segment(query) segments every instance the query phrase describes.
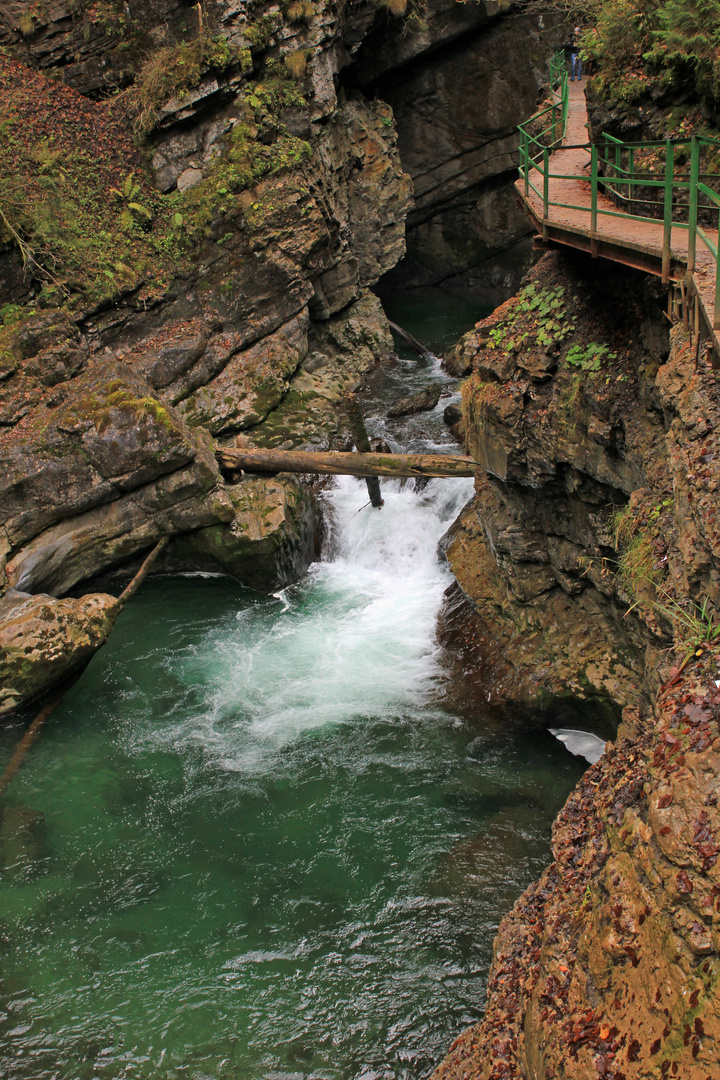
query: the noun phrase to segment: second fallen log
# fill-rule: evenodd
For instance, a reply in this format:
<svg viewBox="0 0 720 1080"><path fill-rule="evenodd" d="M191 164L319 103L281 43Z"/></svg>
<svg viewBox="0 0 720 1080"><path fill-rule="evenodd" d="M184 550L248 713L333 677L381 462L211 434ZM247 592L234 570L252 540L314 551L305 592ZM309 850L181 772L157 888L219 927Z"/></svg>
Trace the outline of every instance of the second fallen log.
<svg viewBox="0 0 720 1080"><path fill-rule="evenodd" d="M346 411L353 433L356 451L366 453L371 452L371 446L358 400L355 394L349 392L344 398ZM376 476L367 476L366 483L371 505L375 508L381 508L384 504L380 487L380 479Z"/></svg>
<svg viewBox="0 0 720 1080"><path fill-rule="evenodd" d="M217 462L224 468L254 473L276 473L283 472L362 476L409 477L419 476L436 477L473 477L480 465L469 457L437 454L357 453L225 448L216 451Z"/></svg>

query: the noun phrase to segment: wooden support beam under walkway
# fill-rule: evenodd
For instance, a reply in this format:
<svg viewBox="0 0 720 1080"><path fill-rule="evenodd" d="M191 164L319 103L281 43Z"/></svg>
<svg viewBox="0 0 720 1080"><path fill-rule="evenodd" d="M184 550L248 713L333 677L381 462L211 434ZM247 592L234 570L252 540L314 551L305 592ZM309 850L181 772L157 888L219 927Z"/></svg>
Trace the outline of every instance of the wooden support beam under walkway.
<svg viewBox="0 0 720 1080"><path fill-rule="evenodd" d="M311 451L221 448L216 451L216 457L222 468L253 473L272 474L283 472L399 478L418 477L473 477L480 465L471 458L459 455L337 452L317 452Z"/></svg>

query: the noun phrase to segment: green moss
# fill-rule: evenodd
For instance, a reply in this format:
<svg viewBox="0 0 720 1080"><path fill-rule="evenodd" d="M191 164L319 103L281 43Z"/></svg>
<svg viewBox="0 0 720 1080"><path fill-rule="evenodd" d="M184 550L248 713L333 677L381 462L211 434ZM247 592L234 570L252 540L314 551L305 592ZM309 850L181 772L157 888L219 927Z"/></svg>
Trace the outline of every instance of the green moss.
<svg viewBox="0 0 720 1080"><path fill-rule="evenodd" d="M249 83L244 92L244 120L235 125L221 153L215 157L205 178L195 187L184 193L176 193L170 200L176 213L181 213L183 234L190 237L202 235L219 212L229 214L234 210L234 196L248 189L265 177L299 169L312 155L311 144L288 133L282 120L283 111L287 108L304 106L305 102L292 80L273 78L265 81ZM245 212L251 226L258 227L268 212L271 205L262 198Z"/></svg>
<svg viewBox="0 0 720 1080"><path fill-rule="evenodd" d="M79 294L95 304L133 285L141 275L161 284L169 275L170 261L178 258L183 239L172 217L170 204L148 185L141 190L128 173L120 189L112 184L106 170L86 150L69 148L51 136L32 145L25 138L20 123L0 143L0 242L18 244L26 262L43 281L37 307L61 306ZM136 196L129 199L122 193L127 183Z"/></svg>
<svg viewBox="0 0 720 1080"><path fill-rule="evenodd" d="M146 134L154 128L162 106L171 99L182 99L188 92L199 84L204 75L212 71L220 72L235 64L248 71L253 65L247 49L242 50L230 45L224 37L204 34L189 42L183 42L176 46L163 48L154 53L142 68L135 85L125 96L136 113L135 130L140 134Z"/></svg>
<svg viewBox="0 0 720 1080"><path fill-rule="evenodd" d="M280 11L264 14L244 30L243 34L249 46L252 50L260 52L266 49L272 38L282 25L283 19Z"/></svg>
<svg viewBox="0 0 720 1080"><path fill-rule="evenodd" d="M235 228L231 221L242 213L234 197L263 178L301 168L313 152L309 144L288 133L282 120L284 109L301 107L306 103L292 79L276 76L249 83L244 92L244 116L214 159L204 180L190 191L161 195L133 162L132 151L121 125L112 119L112 111L98 113L98 137L87 146L85 113L71 114L59 121L51 98L40 95L29 74L26 85L13 83L14 71L4 71L0 63L0 93L11 94L3 119L0 143L0 243L16 244L42 289L33 307L63 307L70 314L114 299L144 282L138 302L148 302L161 295L173 276L194 264L197 244L211 237L210 224L227 215L231 225L221 238L226 241ZM158 98L191 84L206 65L221 66L236 59L245 68L251 61L248 49L232 51L226 42L205 38L172 50L175 66L146 84L148 109ZM0 351L8 363L11 353L4 331L20 314L12 304L1 312Z"/></svg>

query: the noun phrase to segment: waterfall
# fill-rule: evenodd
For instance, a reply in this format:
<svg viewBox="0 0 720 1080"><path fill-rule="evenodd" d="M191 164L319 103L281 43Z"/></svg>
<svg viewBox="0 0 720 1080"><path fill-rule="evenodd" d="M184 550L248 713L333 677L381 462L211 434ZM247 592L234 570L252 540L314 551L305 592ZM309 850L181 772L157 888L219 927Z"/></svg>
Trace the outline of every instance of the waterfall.
<svg viewBox="0 0 720 1080"><path fill-rule="evenodd" d="M365 483L349 477L340 479L327 495L330 527L325 556L300 583L221 620L202 641L169 660L177 676L196 694L201 686L201 703L158 728L154 717L143 734L150 740L174 745L196 744L230 770L251 772L269 767L275 750L317 727L406 714L428 703L440 673L435 626L443 595L452 578L438 557L438 541L472 493L472 480L434 480L418 493L412 484L385 483L383 510L368 507Z"/></svg>

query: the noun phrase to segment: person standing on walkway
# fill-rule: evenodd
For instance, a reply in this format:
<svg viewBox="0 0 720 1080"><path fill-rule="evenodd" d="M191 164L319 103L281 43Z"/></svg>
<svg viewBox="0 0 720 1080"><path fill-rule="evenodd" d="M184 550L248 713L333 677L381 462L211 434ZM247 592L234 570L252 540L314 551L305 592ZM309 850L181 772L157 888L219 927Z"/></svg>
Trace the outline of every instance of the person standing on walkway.
<svg viewBox="0 0 720 1080"><path fill-rule="evenodd" d="M578 26L574 28L571 41L570 52L571 66L570 81L572 81L577 77L578 81L582 81L582 63L580 55L580 44L581 28Z"/></svg>

